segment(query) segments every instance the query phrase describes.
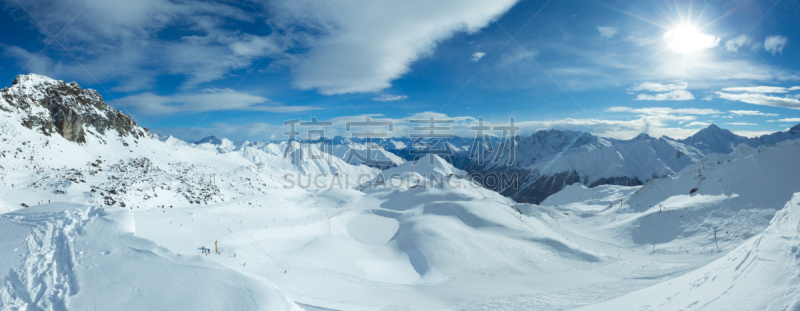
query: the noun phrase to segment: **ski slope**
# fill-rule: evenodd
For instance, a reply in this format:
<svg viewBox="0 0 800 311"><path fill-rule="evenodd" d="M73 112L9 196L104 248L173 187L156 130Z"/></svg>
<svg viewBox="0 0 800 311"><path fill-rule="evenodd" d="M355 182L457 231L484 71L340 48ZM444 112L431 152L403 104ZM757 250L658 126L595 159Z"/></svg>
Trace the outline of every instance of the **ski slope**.
<svg viewBox="0 0 800 311"><path fill-rule="evenodd" d="M774 217L766 229L722 257L701 268L676 278L618 298L610 301L587 307L581 310L796 310L800 307L800 193L795 193L792 198Z"/></svg>
<svg viewBox="0 0 800 311"><path fill-rule="evenodd" d="M262 278L241 273L197 255L191 256L178 255L152 242L135 236L134 214L121 208L107 209L64 203L52 203L3 214L0 232L4 238L0 243L1 247L15 256L0 256L0 271L7 271L0 289L0 298L3 310L81 310L85 309L104 310L175 310L179 309L210 310L232 309L241 310L301 310L268 281Z"/></svg>

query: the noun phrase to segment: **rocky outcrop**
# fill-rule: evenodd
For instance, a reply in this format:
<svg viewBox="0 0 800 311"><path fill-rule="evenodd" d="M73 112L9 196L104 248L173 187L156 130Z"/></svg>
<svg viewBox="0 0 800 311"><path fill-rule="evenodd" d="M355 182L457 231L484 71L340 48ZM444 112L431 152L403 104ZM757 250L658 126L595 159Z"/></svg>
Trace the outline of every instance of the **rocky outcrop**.
<svg viewBox="0 0 800 311"><path fill-rule="evenodd" d="M94 132L102 136L111 130L122 136L130 135L136 138L153 136L147 130L139 126L127 115L107 105L100 94L92 89L83 89L75 82L69 83L34 74L18 76L10 87L0 90L0 110L17 114L21 123L29 128L38 130L47 136L57 133L69 141L80 143L86 142L86 134Z"/></svg>

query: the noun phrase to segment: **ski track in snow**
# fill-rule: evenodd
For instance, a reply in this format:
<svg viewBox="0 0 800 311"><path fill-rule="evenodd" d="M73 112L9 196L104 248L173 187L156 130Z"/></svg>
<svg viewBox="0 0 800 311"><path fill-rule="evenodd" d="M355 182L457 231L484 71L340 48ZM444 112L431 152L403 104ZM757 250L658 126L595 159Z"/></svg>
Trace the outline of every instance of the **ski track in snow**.
<svg viewBox="0 0 800 311"><path fill-rule="evenodd" d="M78 292L78 288L73 271L76 261L74 242L75 237L80 234L88 218L88 211L68 210L61 215L43 214L36 214L12 217L2 216L8 222L31 227L31 234L24 239L29 252L27 256L18 267L11 269L3 282L3 286L0 290L0 297L4 305L14 309L29 309L36 308L46 310L65 310L70 298Z"/></svg>

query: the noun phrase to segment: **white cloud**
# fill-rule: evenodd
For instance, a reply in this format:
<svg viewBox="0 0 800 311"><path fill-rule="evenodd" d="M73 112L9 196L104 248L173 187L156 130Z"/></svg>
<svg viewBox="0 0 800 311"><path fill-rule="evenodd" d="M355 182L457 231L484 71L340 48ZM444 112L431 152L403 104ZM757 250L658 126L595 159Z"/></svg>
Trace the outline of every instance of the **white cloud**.
<svg viewBox="0 0 800 311"><path fill-rule="evenodd" d="M782 53L783 49L788 42L787 38L783 36L770 36L765 39L764 46L765 50L771 53L773 56L779 53Z"/></svg>
<svg viewBox="0 0 800 311"><path fill-rule="evenodd" d="M306 106L287 106L268 103L268 99L263 97L240 92L229 89L206 89L199 92L162 96L147 92L129 96L114 101L115 106L132 107L136 112L148 115L166 115L178 113L193 113L209 111L238 110L271 112L278 113L296 112L312 110L321 108Z"/></svg>
<svg viewBox="0 0 800 311"><path fill-rule="evenodd" d="M391 101L404 100L408 98L408 96L406 95L399 95L382 94L379 96L371 99L375 101L387 102Z"/></svg>
<svg viewBox="0 0 800 311"><path fill-rule="evenodd" d="M759 111L747 110L731 110L730 113L735 114L741 116L747 115L748 116L778 116L778 114L770 113L763 113Z"/></svg>
<svg viewBox="0 0 800 311"><path fill-rule="evenodd" d="M601 36L605 38L610 38L617 34L618 33L618 29L613 27L610 27L598 26L597 29Z"/></svg>
<svg viewBox="0 0 800 311"><path fill-rule="evenodd" d="M487 53L481 52L476 52L472 54L470 58L471 61L476 62L482 58Z"/></svg>
<svg viewBox="0 0 800 311"><path fill-rule="evenodd" d="M516 133L523 136L534 134L536 131L553 129L562 130L583 131L600 136L621 139L630 139L643 132L654 137L667 136L678 139L693 135L699 129L689 129L678 127L667 127L666 121L689 120L695 118L691 116L657 115L644 115L639 118L630 120L590 119L576 119L570 118L550 120L526 121L516 120L516 125L520 126L520 131ZM387 134L391 137L407 137L413 130L409 120L434 118L439 119L450 119L455 120L449 132L461 137L474 137L475 133L470 127L476 125L478 121L475 117L451 116L435 112L424 112L401 118L388 118L378 114L338 117L322 121L333 121L333 127L325 127L325 136L330 137L337 135L348 137L350 133L343 128L346 121L364 121L364 117L369 117L374 121L392 121L395 129ZM287 128L281 125L273 125L265 123L256 123L236 125L220 123L216 123L207 128L162 128L150 129L155 132L166 135L173 135L179 138L196 139L211 135L236 140L278 140L285 139L283 133ZM508 119L485 120L483 125L503 125L508 124ZM305 135L300 128L301 136Z"/></svg>
<svg viewBox="0 0 800 311"><path fill-rule="evenodd" d="M513 6L518 0L484 1L480 0L448 1L409 0L405 1L331 1L305 0L284 0L269 2L274 12L280 12L270 21L287 30L301 20L300 28L305 29L312 44L302 45L308 49L302 55L303 59L294 59L292 67L293 84L302 89L315 89L324 94L376 92L389 87L391 82L407 72L411 63L433 52L438 43L458 32L474 33L486 26Z"/></svg>
<svg viewBox="0 0 800 311"><path fill-rule="evenodd" d="M785 119L773 120L768 121L770 122L800 122L800 118L783 118Z"/></svg>
<svg viewBox="0 0 800 311"><path fill-rule="evenodd" d="M689 87L687 82L681 82L670 84L665 84L650 82L646 82L636 85L627 90L633 92L639 91L662 92L666 92L676 90L684 90Z"/></svg>
<svg viewBox="0 0 800 311"><path fill-rule="evenodd" d="M617 106L613 107L609 107L606 111L613 112L627 112L644 114L649 115L676 114L701 115L715 115L723 113L719 110L711 109L687 108L677 108L679 109L664 107L658 107L636 108Z"/></svg>
<svg viewBox="0 0 800 311"><path fill-rule="evenodd" d="M787 108L800 110L800 100L793 98L772 96L763 94L753 93L732 94L730 93L716 92L721 98L734 101L739 101L751 104L769 106Z"/></svg>
<svg viewBox="0 0 800 311"><path fill-rule="evenodd" d="M627 107L621 106L615 106L613 107L607 108L606 111L611 112L629 112L633 110L634 108Z"/></svg>
<svg viewBox="0 0 800 311"><path fill-rule="evenodd" d="M653 101L676 100L691 100L695 98L690 92L683 90L676 90L671 92L652 95L648 94L638 94L634 100L645 101Z"/></svg>
<svg viewBox="0 0 800 311"><path fill-rule="evenodd" d="M772 82L779 80L800 80L800 75L795 71L739 59L698 57L683 57L679 54L675 57L665 57L656 61L656 65L652 67L643 67L639 72L640 76L648 80L657 79L692 79L705 84L718 84L726 81L737 80Z"/></svg>
<svg viewBox="0 0 800 311"><path fill-rule="evenodd" d="M726 124L733 125L746 126L750 126L759 125L754 123L738 122L732 122L730 123L724 123Z"/></svg>
<svg viewBox="0 0 800 311"><path fill-rule="evenodd" d="M665 84L650 82L645 82L627 89L631 92L642 91L659 92L659 94L638 94L634 100L641 101L653 101L676 100L691 100L695 97L685 89L688 88L688 83L684 82L680 82L671 84Z"/></svg>
<svg viewBox="0 0 800 311"><path fill-rule="evenodd" d="M5 54L16 60L21 67L33 60L27 70L45 75L94 83L96 78L101 82L118 82L112 90L126 92L150 88L155 84L157 75L181 75L186 77L185 86L190 87L224 77L231 71L248 67L264 52L264 46L275 46L274 35L260 37L243 33L239 30L226 30L222 28L225 22L255 22L253 14L224 3L192 0L183 1L151 0L121 2L108 0L97 0L89 2L78 0L49 1L45 0L25 1L26 10L34 17L27 17L43 36L43 41L60 51L62 47L70 51L70 55L77 59L66 61L50 59L47 54L37 57L22 48L14 46L4 46ZM176 25L190 34L167 39L160 32ZM259 56L252 51L263 51Z"/></svg>
<svg viewBox="0 0 800 311"><path fill-rule="evenodd" d="M732 131L734 134L750 138L754 138L765 135L771 134L777 132L775 131Z"/></svg>
<svg viewBox="0 0 800 311"><path fill-rule="evenodd" d="M754 87L731 87L723 88L722 91L737 92L741 92L764 93L786 93L790 90L794 90L799 87L787 88L783 87L763 86L756 86Z"/></svg>
<svg viewBox="0 0 800 311"><path fill-rule="evenodd" d="M741 48L748 47L751 51L755 51L763 45L761 43L757 42L750 37L744 34L741 35L727 41L724 46L725 50L732 52L737 52Z"/></svg>
<svg viewBox="0 0 800 311"><path fill-rule="evenodd" d="M685 127L697 126L706 127L712 124L710 124L710 123L698 121L694 121L684 126Z"/></svg>

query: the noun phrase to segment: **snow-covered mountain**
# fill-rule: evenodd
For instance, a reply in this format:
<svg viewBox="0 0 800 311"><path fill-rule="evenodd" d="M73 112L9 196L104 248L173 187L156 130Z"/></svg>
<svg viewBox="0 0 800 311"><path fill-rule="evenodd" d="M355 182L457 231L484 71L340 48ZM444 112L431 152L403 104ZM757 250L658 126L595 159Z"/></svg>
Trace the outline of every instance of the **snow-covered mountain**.
<svg viewBox="0 0 800 311"><path fill-rule="evenodd" d="M125 114L105 104L101 96L94 90L90 89L84 90L75 82L67 83L36 74L19 75L10 87L0 90L0 110L6 117L15 119L27 128L35 129L48 136L56 133L62 136L67 140L81 143L86 142L86 134L102 137L106 132L114 131L121 136L131 136L135 138L153 137L148 131L140 127Z"/></svg>
<svg viewBox="0 0 800 311"><path fill-rule="evenodd" d="M712 153L720 153L727 154L733 151L738 145L743 143L748 144L750 140L748 138L736 135L728 130L719 128L717 125L711 124L706 128L702 129L693 135L684 139L678 141L684 144L691 146L700 150L705 154Z"/></svg>
<svg viewBox="0 0 800 311"><path fill-rule="evenodd" d="M503 194L521 202L539 203L550 195L573 183L578 182L590 187L607 184L632 186L642 184L653 178L669 176L686 166L700 160L704 155L700 150L666 138L657 139L642 134L630 140L619 140L597 137L587 133L551 130L538 132L530 137L516 137L515 153L511 160L510 148L489 152L484 156L487 162L497 159L501 161L487 163L484 167L477 165L474 158L466 170L486 175L503 175L519 182L518 183L498 190Z"/></svg>
<svg viewBox="0 0 800 311"><path fill-rule="evenodd" d="M677 141L701 150L704 154L715 153L729 154L740 144L745 144L756 149L760 146L771 146L783 141L800 138L800 124L797 125L784 132L777 132L753 138L744 137L735 134L726 129L722 129L713 124L708 127L699 131L693 135L682 140Z"/></svg>
<svg viewBox="0 0 800 311"><path fill-rule="evenodd" d="M800 124L785 132L779 132L755 138L748 138L736 135L715 125L711 125L692 136L682 140L675 140L668 137L655 138L642 134L630 140L620 140L597 137L587 133L551 130L538 132L529 137L516 137L513 159L508 147L504 150L495 149L484 156L485 165L479 165L474 157L464 169L471 173L517 176L519 186L497 189L503 194L521 202L539 203L548 196L575 182L591 187L605 184L630 186L643 184L652 179L670 176L691 164L697 163L707 155L714 153L728 154L741 144L756 148L763 146L771 146L784 141L800 138Z"/></svg>
<svg viewBox="0 0 800 311"><path fill-rule="evenodd" d="M508 141L504 144L497 136L478 141L482 146L476 146L474 138L457 137L444 139L436 146L417 144L410 138L396 138L374 139L371 158L381 162L366 163L358 157L349 156L352 150L362 155L366 153L367 145L365 139L336 136L327 152L354 165L363 164L382 169L390 168L420 158L420 151L427 148L441 149L446 142L453 154L445 159L483 183L486 175L493 176L487 181L494 184L496 177L513 179L514 183L511 187L489 184L484 184L519 202L538 203L572 183L578 182L590 187L607 184L632 186L641 185L652 179L669 176L689 165L697 162L707 154L716 153L729 154L739 143L753 147L768 146L787 140L800 138L800 124L786 132L779 132L755 138L739 136L712 124L694 135L680 141L665 137L658 139L642 134L630 140L622 140L599 137L587 133L555 130L539 131L530 136L516 136L513 140L513 155ZM238 152L245 146L258 146L279 145L281 142L233 142L211 136L194 142L196 148L215 150L219 152ZM482 164L476 152L483 152Z"/></svg>
<svg viewBox="0 0 800 311"><path fill-rule="evenodd" d="M299 141L292 144L298 149L308 149L306 153L321 155L323 153L329 154L352 165L364 165L381 169L393 167L403 164L405 160L386 149L382 145L375 143L369 144L361 139L346 139L337 135L331 142L324 144L318 141ZM283 141L231 141L224 138L220 139L215 136L209 136L193 142L185 142L187 146L192 146L199 149L212 150L221 153L241 153L251 147L268 153L273 153L277 150L285 151L287 142ZM257 158L253 158L255 164L262 163ZM169 139L164 137L163 141Z"/></svg>
<svg viewBox="0 0 800 311"><path fill-rule="evenodd" d="M771 146L784 141L800 138L800 124L798 124L785 131L764 135L750 139L749 144L751 147L766 146Z"/></svg>

